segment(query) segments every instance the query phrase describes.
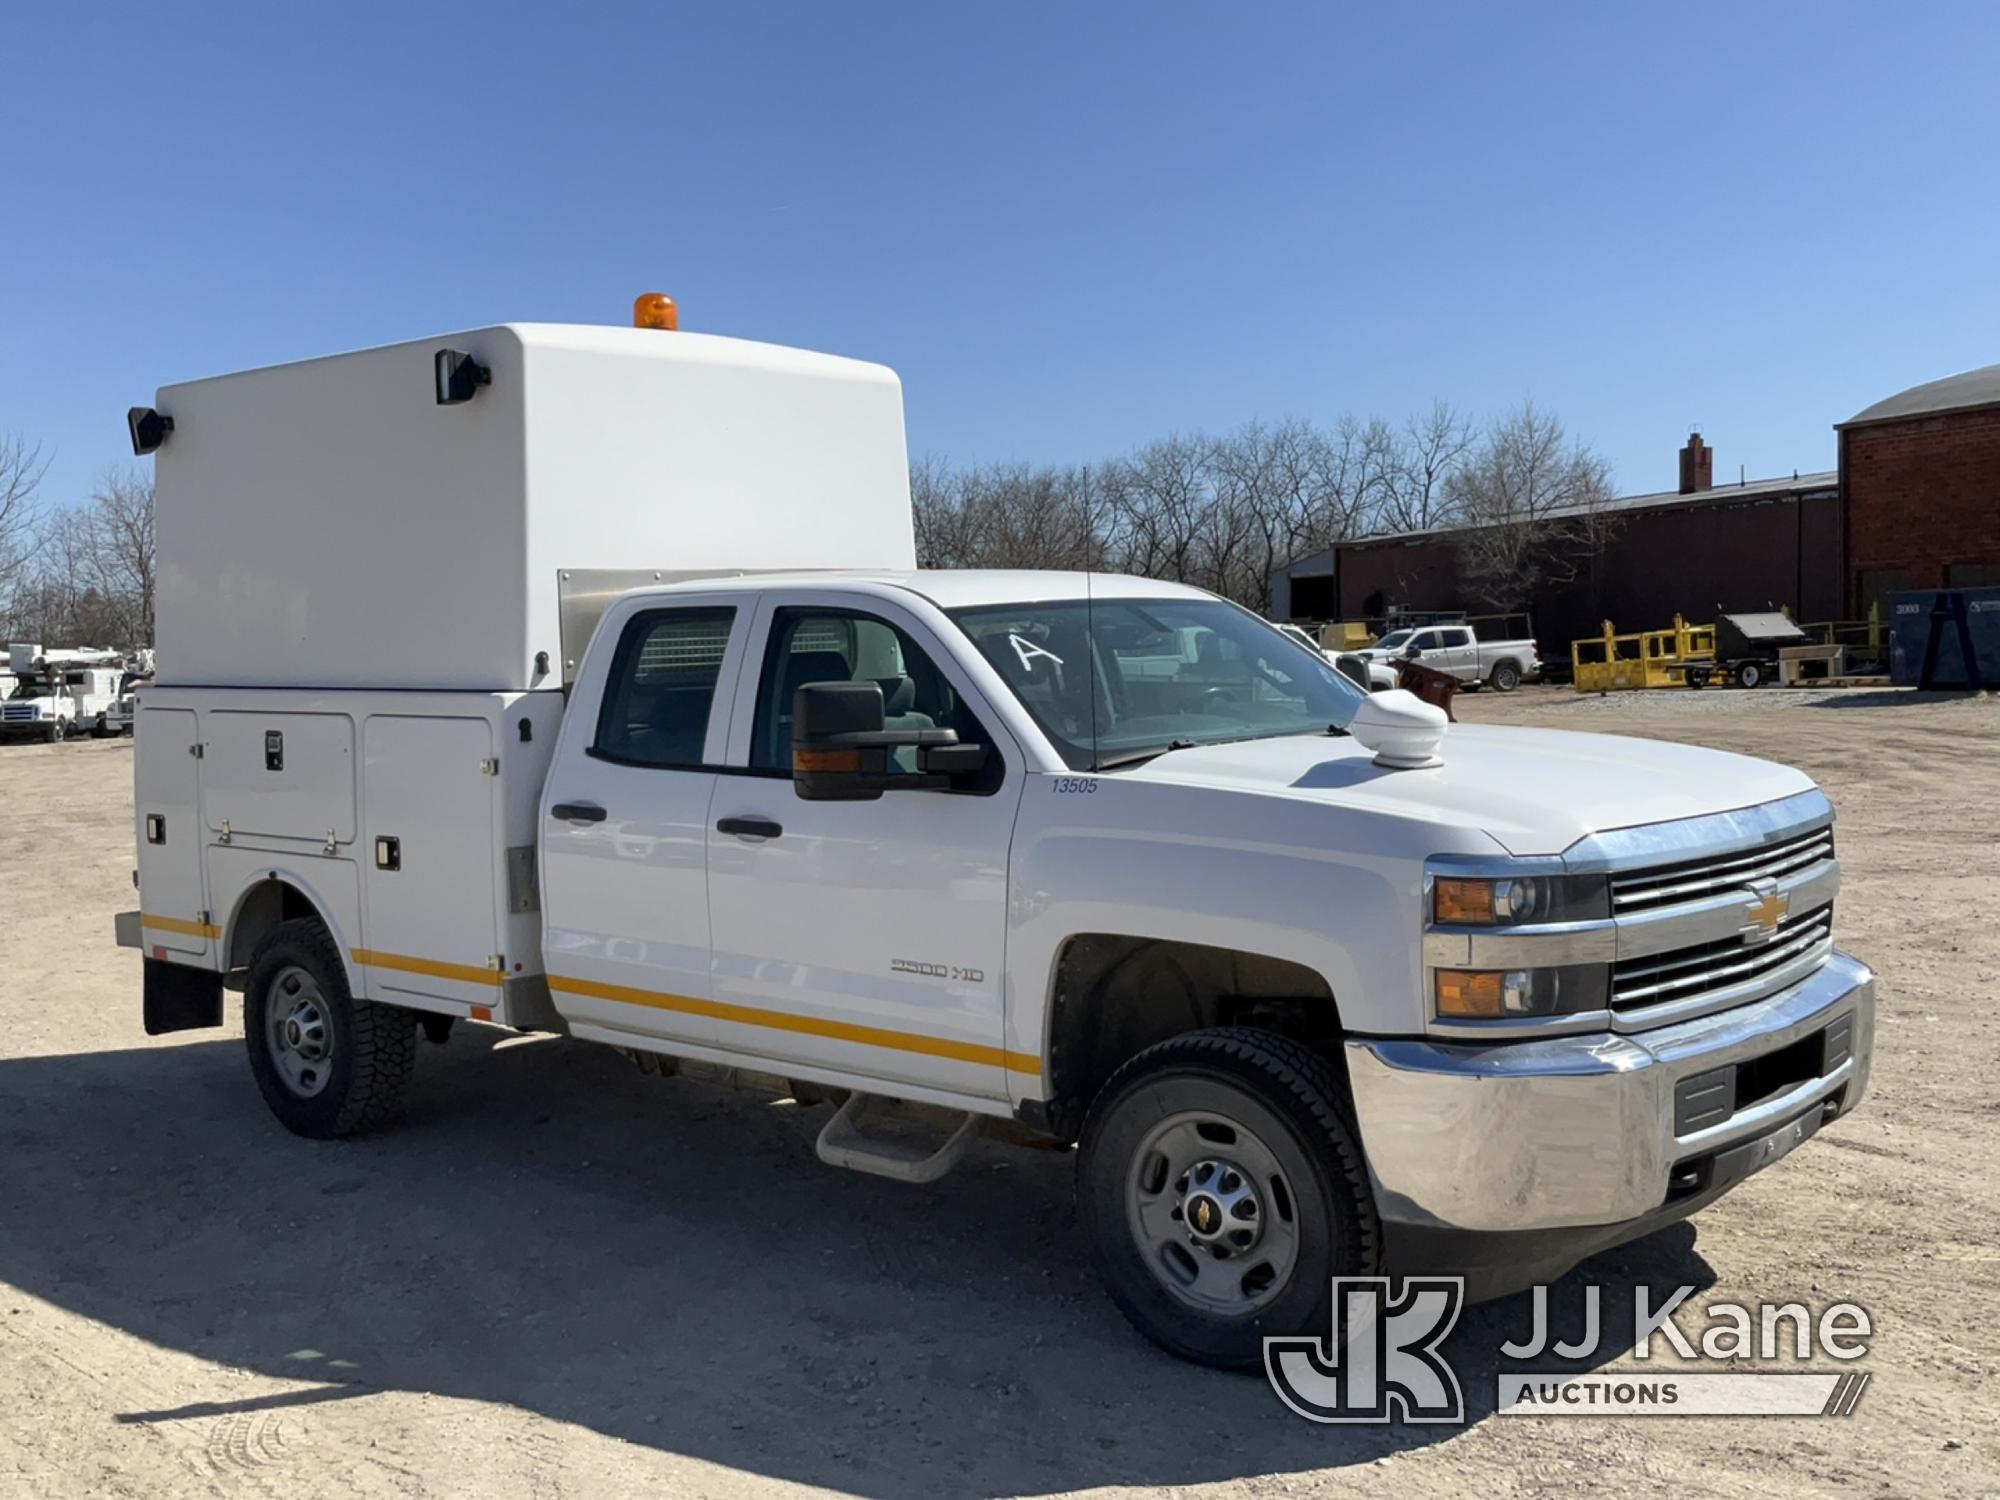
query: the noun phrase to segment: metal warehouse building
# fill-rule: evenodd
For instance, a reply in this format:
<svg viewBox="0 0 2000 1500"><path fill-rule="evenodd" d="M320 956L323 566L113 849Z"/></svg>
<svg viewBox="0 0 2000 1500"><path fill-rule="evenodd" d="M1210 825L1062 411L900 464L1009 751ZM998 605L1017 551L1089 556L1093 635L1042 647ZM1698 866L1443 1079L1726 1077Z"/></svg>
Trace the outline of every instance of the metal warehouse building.
<svg viewBox="0 0 2000 1500"><path fill-rule="evenodd" d="M1546 584L1529 606L1545 647L1562 654L1570 640L1596 634L1607 617L1623 630L1662 628L1678 613L1692 619L1779 607L1806 621L1864 618L1871 603L1900 588L2000 583L2000 364L1911 388L1838 424L1839 470L1713 486L1713 451L1695 434L1681 452L1678 490L1621 497L1610 504L1617 521L1598 554L1574 557L1574 579ZM1390 608L1480 610L1486 602L1466 595L1460 584L1455 530L1440 530L1356 539L1295 560L1271 579L1275 619L1323 620L1377 618Z"/></svg>

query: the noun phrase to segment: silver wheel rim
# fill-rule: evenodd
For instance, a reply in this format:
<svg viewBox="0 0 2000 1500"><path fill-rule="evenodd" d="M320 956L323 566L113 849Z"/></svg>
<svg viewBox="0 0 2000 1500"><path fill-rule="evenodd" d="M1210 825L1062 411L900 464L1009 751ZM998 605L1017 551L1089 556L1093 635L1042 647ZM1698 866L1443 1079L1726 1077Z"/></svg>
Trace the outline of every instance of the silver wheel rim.
<svg viewBox="0 0 2000 1500"><path fill-rule="evenodd" d="M1298 1208L1288 1176L1269 1147L1239 1122L1208 1111L1195 1111L1172 1115L1151 1129L1134 1154L1126 1191L1128 1224L1149 1270L1176 1299L1200 1312L1241 1317L1264 1307L1284 1292L1296 1263L1299 1245Z"/></svg>
<svg viewBox="0 0 2000 1500"><path fill-rule="evenodd" d="M272 983L266 1007L265 1040L270 1057L289 1091L300 1098L311 1098L323 1091L329 1082L335 1049L330 1007L311 973L299 966L289 966L280 971Z"/></svg>

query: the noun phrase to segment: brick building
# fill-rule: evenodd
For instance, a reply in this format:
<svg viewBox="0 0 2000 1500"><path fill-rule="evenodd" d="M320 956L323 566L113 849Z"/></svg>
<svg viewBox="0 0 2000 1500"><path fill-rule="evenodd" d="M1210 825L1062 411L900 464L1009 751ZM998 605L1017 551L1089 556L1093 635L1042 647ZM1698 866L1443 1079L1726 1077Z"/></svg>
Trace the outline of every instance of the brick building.
<svg viewBox="0 0 2000 1500"><path fill-rule="evenodd" d="M1713 486L1713 450L1695 433L1679 455L1681 489L1615 498L1606 509L1615 519L1598 553L1563 559L1552 572L1573 575L1545 584L1528 606L1545 652L1566 657L1570 640L1596 634L1607 617L1625 631L1667 626L1676 613L1705 622L1717 613L1788 608L1799 618L1834 619L1841 611L1841 523L1836 476L1831 470ZM1273 618L1318 620L1376 618L1392 607L1480 611L1486 606L1460 586L1457 529L1357 538L1295 561L1272 578Z"/></svg>
<svg viewBox="0 0 2000 1500"><path fill-rule="evenodd" d="M1840 482L1847 515L1845 566L1848 605L1857 618L1886 593L1899 589L2000 584L2000 364L1922 384L1875 404L1838 426Z"/></svg>
<svg viewBox="0 0 2000 1500"><path fill-rule="evenodd" d="M1802 621L1859 620L1886 594L1902 588L2000 584L2000 364L1911 388L1838 423L1839 470L1715 486L1713 451L1697 433L1680 452L1678 490L1622 497L1610 503L1617 522L1598 556L1572 559L1573 577L1544 586L1529 606L1545 649L1559 655L1609 617L1623 630L1659 629L1677 613L1704 622L1718 613L1785 608ZM1323 620L1379 617L1387 608L1482 610L1460 585L1456 532L1446 529L1357 539L1296 560L1271 579L1274 618Z"/></svg>

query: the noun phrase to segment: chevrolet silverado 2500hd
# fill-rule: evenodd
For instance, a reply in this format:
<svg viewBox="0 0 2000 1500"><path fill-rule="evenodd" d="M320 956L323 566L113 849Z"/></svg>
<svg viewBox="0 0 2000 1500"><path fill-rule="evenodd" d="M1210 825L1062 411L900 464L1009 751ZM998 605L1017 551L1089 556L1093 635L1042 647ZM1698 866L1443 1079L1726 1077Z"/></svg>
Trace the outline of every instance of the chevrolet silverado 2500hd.
<svg viewBox="0 0 2000 1500"><path fill-rule="evenodd" d="M1833 946L1833 809L1796 770L1647 740L1455 725L1402 691L1369 694L1261 620L1197 589L1128 577L914 570L899 385L879 366L693 334L523 324L165 388L132 422L158 456L158 679L140 690L135 811L142 910L120 918L120 939L143 948L147 1030L220 1025L225 991L239 992L250 1069L277 1118L299 1134L333 1137L387 1121L410 1077L417 1038L463 1018L612 1044L656 1069L688 1062L765 1073L803 1097L848 1091L818 1139L826 1161L915 1181L941 1174L987 1117L1078 1147L1080 1217L1110 1293L1143 1333L1188 1358L1254 1367L1265 1336L1325 1327L1332 1276L1422 1270L1465 1274L1475 1297L1556 1274L1592 1252L1698 1210L1861 1099L1871 1056L1874 978ZM914 1148L869 1127L883 1100L934 1107L941 1138Z"/></svg>

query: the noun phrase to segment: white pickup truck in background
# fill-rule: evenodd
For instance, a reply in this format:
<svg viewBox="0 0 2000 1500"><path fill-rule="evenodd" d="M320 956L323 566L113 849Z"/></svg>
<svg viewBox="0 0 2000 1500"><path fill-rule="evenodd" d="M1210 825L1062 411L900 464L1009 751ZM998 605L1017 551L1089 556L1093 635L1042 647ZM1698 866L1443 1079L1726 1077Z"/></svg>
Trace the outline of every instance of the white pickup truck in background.
<svg viewBox="0 0 2000 1500"><path fill-rule="evenodd" d="M250 1071L278 1120L303 1136L332 1137L386 1123L411 1080L418 1041L466 1019L613 1045L652 1071L721 1066L832 1109L817 1145L827 1162L919 1182L945 1172L985 1120L1078 1148L1079 1216L1110 1294L1144 1334L1189 1359L1256 1368L1266 1335L1324 1331L1333 1276L1426 1270L1466 1275L1475 1298L1555 1276L1587 1255L1694 1212L1861 1100L1871 1057L1874 978L1833 946L1833 809L1805 776L1776 764L1650 741L1456 725L1403 691L1366 694L1315 651L1200 590L1128 577L915 571L899 383L882 367L702 335L535 325L492 328L168 388L132 416L136 445L157 452L159 679L140 690L135 807L141 910L120 917L119 940L142 948L147 1031L221 1025L225 990L239 992ZM880 1113L928 1108L935 1140L883 1134ZM739 1170L698 1211L728 1214Z"/></svg>
<svg viewBox="0 0 2000 1500"><path fill-rule="evenodd" d="M1420 660L1424 666L1452 675L1470 686L1489 685L1499 692L1512 692L1522 681L1536 682L1543 671L1536 641L1524 638L1491 641L1479 640L1473 627L1463 624L1437 624L1391 631L1372 646L1356 654L1368 661L1390 665L1403 660Z"/></svg>

